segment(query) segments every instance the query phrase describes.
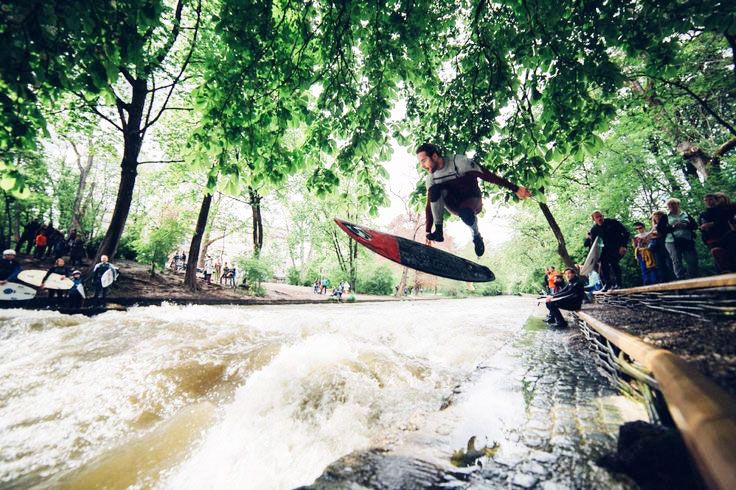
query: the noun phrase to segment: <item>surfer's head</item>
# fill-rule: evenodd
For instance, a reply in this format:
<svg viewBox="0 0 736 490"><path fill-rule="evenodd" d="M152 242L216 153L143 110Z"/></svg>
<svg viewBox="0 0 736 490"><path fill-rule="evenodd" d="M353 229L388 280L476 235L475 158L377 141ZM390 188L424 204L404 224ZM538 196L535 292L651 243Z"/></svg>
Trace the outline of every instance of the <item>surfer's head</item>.
<svg viewBox="0 0 736 490"><path fill-rule="evenodd" d="M7 249L3 251L3 258L6 258L11 259L15 258L16 254L15 250L11 249Z"/></svg>
<svg viewBox="0 0 736 490"><path fill-rule="evenodd" d="M564 271L565 279L569 282L577 275L577 271L575 268L571 267L567 267Z"/></svg>
<svg viewBox="0 0 736 490"><path fill-rule="evenodd" d="M599 226L603 224L604 218L604 217L601 211L595 210L591 215L592 220Z"/></svg>
<svg viewBox="0 0 736 490"><path fill-rule="evenodd" d="M60 267L65 265L65 262L63 258L58 258L55 263L56 266L60 266Z"/></svg>
<svg viewBox="0 0 736 490"><path fill-rule="evenodd" d="M430 173L441 167L444 161L439 148L435 145L430 143L424 143L417 148L416 153L421 166Z"/></svg>
<svg viewBox="0 0 736 490"><path fill-rule="evenodd" d="M100 258L101 263L107 263L109 260L108 256L106 255L101 255Z"/></svg>

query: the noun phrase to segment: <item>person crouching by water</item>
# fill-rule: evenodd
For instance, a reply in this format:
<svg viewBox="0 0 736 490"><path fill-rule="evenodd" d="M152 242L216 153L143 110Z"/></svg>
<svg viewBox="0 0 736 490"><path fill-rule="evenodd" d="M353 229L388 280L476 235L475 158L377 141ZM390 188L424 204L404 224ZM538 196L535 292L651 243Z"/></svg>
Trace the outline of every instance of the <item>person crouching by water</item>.
<svg viewBox="0 0 736 490"><path fill-rule="evenodd" d="M54 265L49 269L44 277L41 282L40 289L46 289L45 283L52 274L58 274L64 277L70 277L70 270L65 264L64 258L57 258ZM63 298L65 291L61 289L48 289L49 298Z"/></svg>
<svg viewBox="0 0 736 490"><path fill-rule="evenodd" d="M101 255L100 262L94 266L93 272L93 276L95 288L95 292L94 299L98 299L101 295L103 302L106 298L107 290L110 287L103 287L102 280L103 275L109 270L114 269L113 265L109 263L109 259L107 255Z"/></svg>
<svg viewBox="0 0 736 490"><path fill-rule="evenodd" d="M75 269L72 273L71 278L74 284L70 290L68 294L68 302L70 307L77 308L81 308L86 297L85 291L82 282L81 275L81 271Z"/></svg>
<svg viewBox="0 0 736 490"><path fill-rule="evenodd" d="M584 282L577 276L577 271L573 268L568 267L563 271L568 284L559 291L553 295L548 295L546 299L546 305L552 318L550 326L558 328L564 328L568 326L560 310L568 310L572 311L579 310L585 297Z"/></svg>
<svg viewBox="0 0 736 490"><path fill-rule="evenodd" d="M22 268L16 259L16 252L12 249L5 249L3 253L2 259L0 259L0 284L4 284L9 281L15 281Z"/></svg>

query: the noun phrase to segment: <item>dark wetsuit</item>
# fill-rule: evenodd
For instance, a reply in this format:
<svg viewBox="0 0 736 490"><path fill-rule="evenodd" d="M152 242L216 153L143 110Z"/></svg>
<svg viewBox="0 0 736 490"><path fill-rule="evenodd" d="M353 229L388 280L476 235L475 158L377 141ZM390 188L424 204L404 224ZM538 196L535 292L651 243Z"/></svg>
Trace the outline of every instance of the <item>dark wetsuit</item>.
<svg viewBox="0 0 736 490"><path fill-rule="evenodd" d="M585 246L590 247L597 236L603 241L604 246L600 260L600 274L602 283L604 288L619 287L622 285L622 273L619 263L622 257L619 251L619 247L626 247L629 241L630 235L629 231L618 221L614 219L605 218L602 225L594 224L589 233L589 237L585 241Z"/></svg>
<svg viewBox="0 0 736 490"><path fill-rule="evenodd" d="M561 309L568 310L579 310L585 297L584 283L580 278L576 276L564 287L558 293L554 294L552 299L546 305L551 315L559 326L565 326L566 322L560 311Z"/></svg>

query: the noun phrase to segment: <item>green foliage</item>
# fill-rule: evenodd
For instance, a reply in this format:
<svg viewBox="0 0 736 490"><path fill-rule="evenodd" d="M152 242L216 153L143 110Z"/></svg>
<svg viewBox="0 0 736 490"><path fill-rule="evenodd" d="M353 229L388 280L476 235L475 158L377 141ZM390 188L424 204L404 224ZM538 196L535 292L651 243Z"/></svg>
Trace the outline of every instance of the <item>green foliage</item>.
<svg viewBox="0 0 736 490"><path fill-rule="evenodd" d="M309 285L307 284L303 284L307 281L302 281L301 277L300 272L297 268L293 267L289 267L287 271L287 283L291 285Z"/></svg>
<svg viewBox="0 0 736 490"><path fill-rule="evenodd" d="M151 273L153 274L157 265L162 270L165 266L169 253L181 242L186 232L188 231L186 226L182 223L178 216L167 216L162 219L159 224L147 229L144 229L140 236L135 239L132 244L137 254L139 260L151 265Z"/></svg>
<svg viewBox="0 0 736 490"><path fill-rule="evenodd" d="M388 266L382 265L372 270L361 282L360 287L361 292L366 294L381 295L390 295L394 293L395 279L391 270Z"/></svg>
<svg viewBox="0 0 736 490"><path fill-rule="evenodd" d="M273 276L272 267L266 258L261 257L259 258L242 258L237 261L239 270L253 294L257 296L261 296L265 295L265 289L262 288L261 283L269 279Z"/></svg>

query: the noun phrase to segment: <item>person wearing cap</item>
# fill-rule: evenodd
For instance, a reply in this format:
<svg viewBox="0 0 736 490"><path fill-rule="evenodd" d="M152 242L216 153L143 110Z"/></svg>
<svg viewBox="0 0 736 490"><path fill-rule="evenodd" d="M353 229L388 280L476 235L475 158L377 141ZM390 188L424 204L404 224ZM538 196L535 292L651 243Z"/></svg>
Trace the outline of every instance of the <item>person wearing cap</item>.
<svg viewBox="0 0 736 490"><path fill-rule="evenodd" d="M462 221L472 229L474 248L477 256L481 257L486 249L478 228L476 215L482 211L482 195L478 182L478 178L506 188L514 192L519 198L525 199L531 196L529 190L522 186L517 186L506 179L490 172L473 160L463 155L452 155L444 156L436 145L429 143L424 143L417 148L416 153L420 164L429 174L426 178L427 197L426 210L426 234L427 244L431 241L440 242L444 241L443 230L443 219L445 210L460 217ZM433 223L435 229L431 232Z"/></svg>
<svg viewBox="0 0 736 490"><path fill-rule="evenodd" d="M81 277L81 270L74 270L71 275L71 278L74 284L70 290L68 294L69 306L77 308L81 307L86 296L84 288Z"/></svg>
<svg viewBox="0 0 736 490"><path fill-rule="evenodd" d="M70 273L69 267L65 265L65 262L63 258L57 258L54 265L49 269L44 277L41 282L40 289L45 289L45 283L48 278L53 274L58 274L65 277L69 277ZM49 289L49 298L57 297L61 299L64 295L65 291L60 289Z"/></svg>
<svg viewBox="0 0 736 490"><path fill-rule="evenodd" d="M2 259L0 259L0 284L4 284L9 281L15 281L22 268L16 259L16 252L12 249L5 249L3 253Z"/></svg>
<svg viewBox="0 0 736 490"><path fill-rule="evenodd" d="M106 255L100 255L100 262L94 266L93 273L95 288L95 292L94 299L101 297L103 301L106 299L107 290L108 288L102 287L102 277L108 270L112 269L115 275L116 269L109 261L109 257Z"/></svg>

